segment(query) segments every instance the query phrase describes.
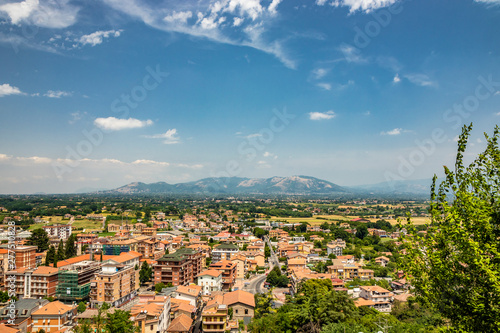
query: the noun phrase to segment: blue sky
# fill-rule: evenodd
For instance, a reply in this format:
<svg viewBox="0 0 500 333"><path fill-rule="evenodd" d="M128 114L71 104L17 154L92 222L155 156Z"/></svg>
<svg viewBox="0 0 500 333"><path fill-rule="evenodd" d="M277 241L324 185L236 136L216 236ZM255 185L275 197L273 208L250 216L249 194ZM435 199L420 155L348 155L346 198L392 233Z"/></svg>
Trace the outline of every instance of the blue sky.
<svg viewBox="0 0 500 333"><path fill-rule="evenodd" d="M500 0L399 1L395 0L326 0L308 1L274 0L164 1L106 0L86 1L50 0L0 1L0 193L67 193L82 188L114 188L134 181L175 183L215 176L265 177L299 175L315 176L342 185L370 184L395 179L423 179L442 172L442 165L453 165L457 137L463 123L475 123L467 157L471 158L484 148L484 132L491 133L500 118Z"/></svg>

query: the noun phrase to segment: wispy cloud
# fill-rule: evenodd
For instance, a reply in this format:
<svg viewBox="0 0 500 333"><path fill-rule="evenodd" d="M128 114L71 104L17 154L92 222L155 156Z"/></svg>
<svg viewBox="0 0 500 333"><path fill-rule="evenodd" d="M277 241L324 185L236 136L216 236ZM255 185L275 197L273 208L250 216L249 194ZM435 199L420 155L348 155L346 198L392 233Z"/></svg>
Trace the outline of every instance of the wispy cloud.
<svg viewBox="0 0 500 333"><path fill-rule="evenodd" d="M412 131L401 129L403 128L394 128L393 130L387 131L384 132L384 131L379 134L383 135L394 136L401 135L403 133L407 133Z"/></svg>
<svg viewBox="0 0 500 333"><path fill-rule="evenodd" d="M55 98L68 97L72 95L72 93L70 92L60 91L56 91L50 90L42 96L51 98Z"/></svg>
<svg viewBox="0 0 500 333"><path fill-rule="evenodd" d="M131 118L125 119L121 119L113 117L106 118L98 118L94 120L94 124L98 127L107 130L115 131L129 129L142 128L153 124L153 120L142 120Z"/></svg>
<svg viewBox="0 0 500 333"><path fill-rule="evenodd" d="M12 24L18 25L24 23L47 28L65 28L71 26L76 22L78 13L80 8L70 3L70 0L45 1L33 0L26 0L21 2L9 3L0 5L0 11L6 14L9 18Z"/></svg>
<svg viewBox="0 0 500 333"><path fill-rule="evenodd" d="M407 79L412 83L419 86L426 87L436 87L437 83L431 80L428 75L422 74L409 74L405 75L406 80Z"/></svg>
<svg viewBox="0 0 500 333"><path fill-rule="evenodd" d="M266 151L265 153L264 151L263 157L268 158L276 159L279 157L276 154L272 153Z"/></svg>
<svg viewBox="0 0 500 333"><path fill-rule="evenodd" d="M339 49L342 53L343 54L346 61L350 63L357 63L359 64L368 62L368 59L362 56L360 50L353 46L346 44L342 44L339 48Z"/></svg>
<svg viewBox="0 0 500 333"><path fill-rule="evenodd" d="M9 84L5 83L0 85L0 97L2 97L10 95L20 95L24 94L18 87L12 86Z"/></svg>
<svg viewBox="0 0 500 333"><path fill-rule="evenodd" d="M397 82L398 84L401 80L399 76L399 74L396 74L393 79L393 83L397 84Z"/></svg>
<svg viewBox="0 0 500 333"><path fill-rule="evenodd" d="M321 68L315 68L311 73L314 79L318 80L322 78L329 73L329 69Z"/></svg>
<svg viewBox="0 0 500 333"><path fill-rule="evenodd" d="M109 30L105 31L97 31L90 34L84 35L80 37L77 41L81 46L89 45L93 47L100 44L104 41L102 40L112 37L119 37L123 31L124 30Z"/></svg>
<svg viewBox="0 0 500 333"><path fill-rule="evenodd" d="M170 129L165 132L166 133L151 135L147 135L143 137L149 138L156 139L164 139L163 143L166 144L176 144L181 142L179 137L177 135L177 131L174 127L174 129Z"/></svg>
<svg viewBox="0 0 500 333"><path fill-rule="evenodd" d="M368 13L374 10L392 5L399 0L316 0L316 4L320 6L327 4L337 7L342 6L348 7L351 13L358 11L362 11ZM490 0L488 1L494 1Z"/></svg>
<svg viewBox="0 0 500 333"><path fill-rule="evenodd" d="M322 83L318 83L315 85L325 90L330 91L332 87L330 83L320 82Z"/></svg>
<svg viewBox="0 0 500 333"><path fill-rule="evenodd" d="M336 115L334 111L328 111L326 112L310 112L309 115L309 119L312 120L326 120L333 119Z"/></svg>
<svg viewBox="0 0 500 333"><path fill-rule="evenodd" d="M77 111L76 112L69 114L71 115L71 119L67 122L70 124L74 124L80 120L81 120L83 116L87 114L87 112L83 112Z"/></svg>
<svg viewBox="0 0 500 333"><path fill-rule="evenodd" d="M475 0L475 2L484 3L490 5L500 5L500 0Z"/></svg>

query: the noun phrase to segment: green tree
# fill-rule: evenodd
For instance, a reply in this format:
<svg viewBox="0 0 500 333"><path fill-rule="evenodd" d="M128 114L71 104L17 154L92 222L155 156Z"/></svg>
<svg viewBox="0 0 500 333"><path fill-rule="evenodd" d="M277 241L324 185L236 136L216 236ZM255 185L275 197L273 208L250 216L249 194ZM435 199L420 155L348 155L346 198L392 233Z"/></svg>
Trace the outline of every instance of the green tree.
<svg viewBox="0 0 500 333"><path fill-rule="evenodd" d="M360 239L364 239L368 234L368 230L366 225L361 225L358 227L357 228L355 236Z"/></svg>
<svg viewBox="0 0 500 333"><path fill-rule="evenodd" d="M152 277L153 273L152 269L148 264L146 261L144 261L141 267L139 274L139 279L141 284L143 284L150 281Z"/></svg>
<svg viewBox="0 0 500 333"><path fill-rule="evenodd" d="M160 282L161 283L156 284L155 287L155 291L158 293L162 291L162 289L166 287L166 285L165 284Z"/></svg>
<svg viewBox="0 0 500 333"><path fill-rule="evenodd" d="M40 228L39 229L35 229L32 233L31 237L28 239L27 243L28 245L37 246L37 252L42 252L46 251L49 247L50 241L47 233L44 229Z"/></svg>
<svg viewBox="0 0 500 333"><path fill-rule="evenodd" d="M94 332L91 325L89 320L85 320L81 322L72 329L74 333L92 333Z"/></svg>
<svg viewBox="0 0 500 333"><path fill-rule="evenodd" d="M45 260L45 265L47 266L51 263L53 263L56 255L56 251L54 247L55 246L50 246L47 252Z"/></svg>
<svg viewBox="0 0 500 333"><path fill-rule="evenodd" d="M86 306L85 302L81 301L78 305L77 309L78 313L81 313L85 311L86 310Z"/></svg>
<svg viewBox="0 0 500 333"><path fill-rule="evenodd" d="M73 234L71 234L68 238L65 245L65 258L70 258L75 257L77 253L77 249L75 244L76 240L76 236Z"/></svg>
<svg viewBox="0 0 500 333"><path fill-rule="evenodd" d="M55 257L56 257L58 261L66 259L65 258L65 252L63 240L61 239L59 243L59 244Z"/></svg>
<svg viewBox="0 0 500 333"><path fill-rule="evenodd" d="M421 304L432 307L445 317L450 319L455 329L470 332L500 332L500 164L500 152L498 144L499 126L495 127L493 136L485 135L488 147L470 165L465 166L463 161L472 125L464 126L458 142L458 150L454 172L445 166L445 180L437 187L437 179L435 175L431 189L431 202L430 206L431 222L426 234L419 233L411 221L406 226L409 235L404 243L407 252L402 267L415 290L416 295Z"/></svg>
<svg viewBox="0 0 500 333"><path fill-rule="evenodd" d="M134 325L134 322L129 319L130 315L130 312L121 310L118 309L112 313L107 313L107 317L104 326L106 332L113 333L132 333L139 332L139 327Z"/></svg>

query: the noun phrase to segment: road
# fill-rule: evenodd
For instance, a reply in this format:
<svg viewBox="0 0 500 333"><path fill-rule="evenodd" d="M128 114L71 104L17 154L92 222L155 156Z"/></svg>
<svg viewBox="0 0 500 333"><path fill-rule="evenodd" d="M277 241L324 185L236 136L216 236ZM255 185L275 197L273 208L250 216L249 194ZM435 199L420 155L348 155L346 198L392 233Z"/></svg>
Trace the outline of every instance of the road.
<svg viewBox="0 0 500 333"><path fill-rule="evenodd" d="M243 288L243 289L254 294L259 293L264 293L265 291L263 287L262 289L262 284L263 284L267 277L267 275L260 275L256 277L255 277L249 281L246 282L250 284L248 285ZM279 262L278 258L273 250L268 238L266 237L264 240L268 245L271 251L271 255L268 260L269 264L269 271L271 271L274 267L275 266L279 266Z"/></svg>

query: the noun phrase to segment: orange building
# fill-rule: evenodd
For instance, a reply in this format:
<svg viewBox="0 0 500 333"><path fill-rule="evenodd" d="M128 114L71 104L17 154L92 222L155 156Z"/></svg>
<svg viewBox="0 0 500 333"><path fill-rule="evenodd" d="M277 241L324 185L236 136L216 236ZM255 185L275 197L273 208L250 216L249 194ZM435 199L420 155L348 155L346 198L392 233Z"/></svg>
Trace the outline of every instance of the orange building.
<svg viewBox="0 0 500 333"><path fill-rule="evenodd" d="M210 265L210 269L220 270L223 272L222 276L223 280L223 284L222 289L226 291L227 291L233 287L235 283L237 275L237 263L226 260L222 260L218 262Z"/></svg>
<svg viewBox="0 0 500 333"><path fill-rule="evenodd" d="M32 313L32 332L38 332L43 329L47 333L55 332L61 330L66 323L71 320L76 313L76 308L65 304L59 301L55 301L49 303L37 310Z"/></svg>
<svg viewBox="0 0 500 333"><path fill-rule="evenodd" d="M56 288L58 281L58 269L56 268L44 266L33 269L22 268L6 273L10 276L15 276L16 295L20 298L35 298L54 297L56 292Z"/></svg>
<svg viewBox="0 0 500 333"><path fill-rule="evenodd" d="M202 252L187 248L177 250L174 254L168 254L157 260L157 264L153 265L154 271L154 283L156 284L161 282L165 284L171 282L174 286L187 285L194 282L195 277L200 273L203 266L204 258Z"/></svg>
<svg viewBox="0 0 500 333"><path fill-rule="evenodd" d="M91 281L91 286L90 297L91 307L94 308L101 305L105 302L115 307L119 307L128 302L136 296L139 288L139 270L135 270L134 266L128 265L123 265L116 262L110 261L102 265L102 269Z"/></svg>
<svg viewBox="0 0 500 333"><path fill-rule="evenodd" d="M36 266L36 254L37 246L19 246L14 249L16 269L25 268L35 268Z"/></svg>

